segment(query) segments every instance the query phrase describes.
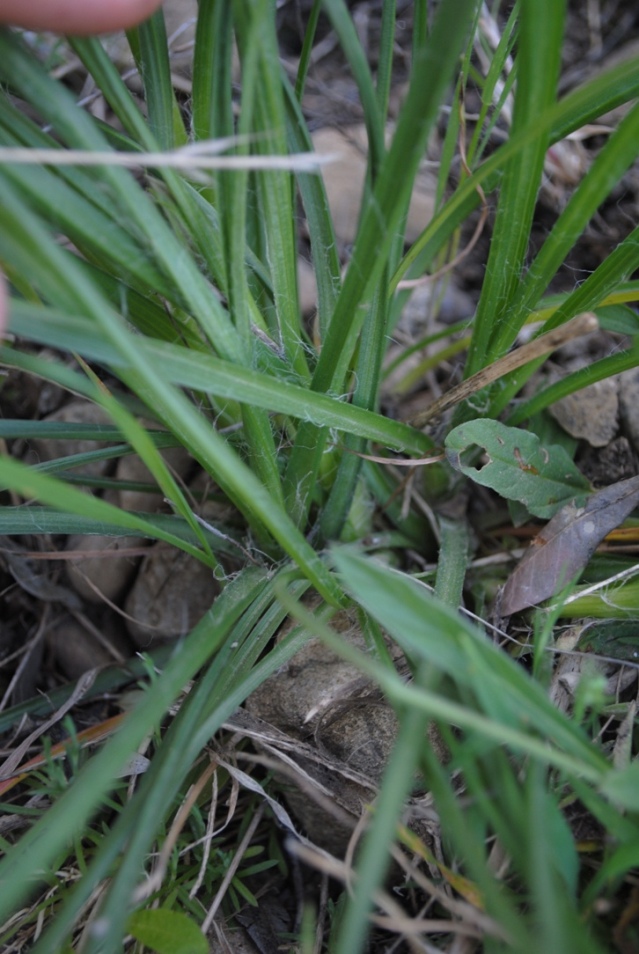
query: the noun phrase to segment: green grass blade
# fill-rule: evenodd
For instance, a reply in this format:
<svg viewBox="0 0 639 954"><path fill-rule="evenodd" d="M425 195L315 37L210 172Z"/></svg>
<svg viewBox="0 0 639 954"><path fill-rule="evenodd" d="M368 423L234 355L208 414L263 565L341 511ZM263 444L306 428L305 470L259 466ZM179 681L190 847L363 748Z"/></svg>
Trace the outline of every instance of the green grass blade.
<svg viewBox="0 0 639 954"><path fill-rule="evenodd" d="M516 336L518 328L512 325L508 309L511 301L518 288L525 261L537 195L541 180L549 136L548 132L537 136L511 161L505 166L484 282L474 322L472 338L465 370L467 377L476 372L492 358L500 357L504 335ZM522 0L518 40L518 69L513 124L513 136L533 125L537 127L539 117L554 105L561 58L564 16L564 4L555 0ZM540 22L544 22L544 30L537 29Z"/></svg>
<svg viewBox="0 0 639 954"><path fill-rule="evenodd" d="M594 121L604 112L639 96L639 57L627 61L607 71L579 87L537 118L535 124L511 137L484 162L470 178L459 187L443 209L434 218L404 257L391 282L392 290L419 257L424 257L426 261L431 261L456 229L480 203L476 185L481 185L488 194L499 184L499 172L538 136L548 132L551 145L588 123Z"/></svg>
<svg viewBox="0 0 639 954"><path fill-rule="evenodd" d="M420 454L428 453L434 447L431 438L405 424L325 395L313 392L294 384L211 357L161 342L143 343L136 338L137 350L150 361L166 382L182 387L206 391L219 397L236 401L353 434L398 450ZM116 347L106 345L101 335L88 329L84 321L24 302L14 301L9 326L20 337L59 347L68 345L88 359L104 362L116 370L126 367L126 361ZM0 349L0 360L8 365L16 363L20 356L14 349ZM28 366L48 369L31 359Z"/></svg>
<svg viewBox="0 0 639 954"><path fill-rule="evenodd" d="M355 370L356 382L351 403L354 407L373 408L377 406L381 364L385 352L388 305L385 294L378 294L371 306L371 319L363 329ZM347 436L345 442L346 453L342 458L322 515L320 526L324 540L339 539L347 519L355 494L363 461L359 455L366 450L365 442L360 438Z"/></svg>
<svg viewBox="0 0 639 954"><path fill-rule="evenodd" d="M310 377L303 347L297 288L296 260L297 244L291 174L274 171L257 171L254 176L258 209L272 285L277 326L271 329L271 335L287 356L290 363L303 381ZM246 3L237 1L236 27L241 56L249 61L255 58L255 70L250 73L253 89L244 88L243 99L250 94L254 105L254 150L258 155L285 154L287 149L286 134L286 117L276 32L270 1L261 0L257 3Z"/></svg>
<svg viewBox="0 0 639 954"><path fill-rule="evenodd" d="M0 419L0 437L8 440L19 438L27 440L41 438L69 440L121 441L122 433L118 427L109 424L11 419ZM179 442L171 435L164 431L148 431L148 435L157 447L177 446Z"/></svg>
<svg viewBox="0 0 639 954"><path fill-rule="evenodd" d="M639 106L635 106L625 117L599 153L555 224L516 295L508 312L513 329L504 333L496 339L495 346L500 351L512 345L514 328L520 326L545 290L596 211L635 160L639 151L638 139L639 131Z"/></svg>
<svg viewBox="0 0 639 954"><path fill-rule="evenodd" d="M396 0L384 0L382 8L382 17L380 27L380 45L376 81L376 89L381 118L387 117L391 87L395 34L395 23L397 12Z"/></svg>
<svg viewBox="0 0 639 954"><path fill-rule="evenodd" d="M322 0L313 0L313 4L309 13L302 49L300 54L297 75L295 85L295 96L297 101L301 102L305 86L309 68L311 64L311 58L318 20L321 12L322 4Z"/></svg>
<svg viewBox="0 0 639 954"><path fill-rule="evenodd" d="M34 825L0 863L0 874L4 887L0 897L0 920L4 920L24 903L33 888L34 868L46 868L60 852L67 848L72 833L78 831L89 819L120 769L146 736L159 722L189 681L226 640L234 624L255 599L259 587L264 586L264 574L250 569L241 574L216 601L214 606L183 643L180 652L176 654L116 735L84 768L67 794L56 803L42 820Z"/></svg>
<svg viewBox="0 0 639 954"><path fill-rule="evenodd" d="M369 163L372 179L376 178L385 153L384 130L383 120L368 61L356 31L353 20L344 0L324 0L324 8L340 41L341 46L352 70L353 77L357 85L363 108L368 140Z"/></svg>
<svg viewBox="0 0 639 954"><path fill-rule="evenodd" d="M59 506L66 509L53 509L36 505L11 507L6 505L0 512L0 533L7 536L53 534L91 534L126 537L130 536L161 540L184 550L214 568L217 562L207 557L198 545L200 534L196 535L182 518L169 514L150 514L116 510L116 514L82 509L79 504L75 512L68 507L68 496L61 490L56 498L51 492L50 499L60 501ZM237 556L237 548L230 537L224 538L204 528L203 532L209 549L217 553L225 553ZM0 480L7 472L4 458L0 458ZM125 521L117 514L123 514L133 519ZM23 479L19 489L24 489L27 481ZM69 485L65 482L63 486L69 490Z"/></svg>
<svg viewBox="0 0 639 954"><path fill-rule="evenodd" d="M212 565L216 562L198 547L179 536L163 529L154 519L127 512L105 501L76 489L60 480L34 470L17 461L1 455L0 460L0 486L4 489L11 489L27 498L35 497L44 503L56 508L66 515L69 527L73 522L69 515L77 515L83 522L90 521L98 533L124 533L160 539L182 549L202 562ZM11 514L16 512L7 507L0 522L4 522L3 533L38 532L38 510L28 513L32 508L26 508L22 514L17 513L20 523L11 525L9 521ZM25 531L19 528L31 525L31 530ZM61 517L59 533L64 524ZM49 522L49 533L53 525Z"/></svg>
<svg viewBox="0 0 639 954"><path fill-rule="evenodd" d="M438 558L436 579L434 592L436 596L446 604L454 609L458 608L462 605L463 597L463 590L471 544L469 527L465 521L457 520L444 516L440 516L439 523L441 538Z"/></svg>
<svg viewBox="0 0 639 954"><path fill-rule="evenodd" d="M256 342L253 329L263 323L263 318L250 292L246 268L246 230L247 195L249 179L248 172L221 172L217 179L217 192L226 256L226 280L228 306L234 322L245 342L246 350L250 351ZM285 504L279 469L275 438L268 416L255 406L246 403L242 409L244 433L250 447L250 456L257 475L277 503L283 508ZM253 49L244 62L242 104L238 125L239 139L246 137L247 143L239 142L235 151L239 154L248 154L248 141L251 137L255 97L254 90L261 78L255 56ZM228 60L227 78L230 90L231 64ZM222 23L222 27L230 28L230 24Z"/></svg>
<svg viewBox="0 0 639 954"><path fill-rule="evenodd" d="M370 829L366 834L357 865L357 877L344 915L339 924L339 934L335 949L336 954L352 954L366 950L369 917L374 904L375 891L382 886L390 864L390 848L396 838L398 820L414 779L429 719L428 715L413 708L408 708L402 715L398 734L382 782L380 792L376 800L374 818Z"/></svg>
<svg viewBox="0 0 639 954"><path fill-rule="evenodd" d="M135 29L136 36L131 45L133 52L140 54L135 58L143 81L150 129L157 143L165 150L186 143L187 137L173 90L164 15L161 9Z"/></svg>
<svg viewBox="0 0 639 954"><path fill-rule="evenodd" d="M336 302L342 285L338 248L323 182L320 176L299 174L297 179L310 237L312 261L316 279L318 299L317 330L320 346L324 341L332 320ZM292 452L301 459L298 467L294 462L289 465L283 482L288 511L297 525L304 526L308 515L309 494L321 463L323 446L327 436L305 422L300 436L304 442L301 450ZM290 147L293 151L312 150L312 145L299 104L288 83L283 79L287 110L287 130ZM305 465L309 468L306 472L307 480L299 479ZM308 454L308 448L315 448L315 452Z"/></svg>
<svg viewBox="0 0 639 954"><path fill-rule="evenodd" d="M437 18L427 43L416 58L410 88L399 119L392 145L385 158L363 212L350 266L332 317L313 378L312 386L315 391L343 393L345 378L367 310L361 306L381 280L401 223L406 212L416 173L424 151L429 133L448 85L468 27L469 17L475 6L473 0L452 0ZM303 425L299 431L286 476L289 511L294 513L296 521L301 522L308 509L311 490L315 485L322 452L322 441L313 429ZM344 9L336 0L327 7L338 32ZM370 107L369 130L377 124L377 102ZM346 52L353 57L351 37L346 37L350 45Z"/></svg>
<svg viewBox="0 0 639 954"><path fill-rule="evenodd" d="M0 194L4 196L0 217L5 227L0 233L0 256L27 255L39 264L43 278L57 292L58 281L62 283L61 295L73 311L83 313L99 327L106 340L118 350L126 366L120 377L134 392L144 395L144 399L162 419L168 428L181 435L183 442L249 519L266 528L290 556L306 569L311 580L330 602L340 602L339 588L317 554L257 478L182 393L169 385L139 350L138 341L126 328L123 321L109 307L83 273L55 244L33 216L0 181ZM69 296L75 299L71 306Z"/></svg>
<svg viewBox="0 0 639 954"><path fill-rule="evenodd" d="M140 241L153 251L157 264L183 294L193 314L218 352L241 361L243 356L240 342L227 314L191 257L184 254L184 247L173 233L155 206L129 173L117 168L106 166L101 168L105 188L111 191L113 200ZM89 115L78 109L69 93L59 84L52 80L20 44L13 34L0 31L0 73L8 83L22 91L25 98L37 101L42 114L53 124L59 134L74 148L104 151L108 146Z"/></svg>
<svg viewBox="0 0 639 954"><path fill-rule="evenodd" d="M467 148L467 161L470 168L474 166L488 144L495 126L500 118L502 108L507 96L511 92L516 73L514 66L508 75L507 70L507 60L512 54L515 41L518 10L514 7L503 30L497 47L492 55L488 53L490 57L490 64L481 88L482 102L474 132ZM497 95L497 84L502 82L503 88L501 95ZM503 73L507 74L503 81Z"/></svg>
<svg viewBox="0 0 639 954"><path fill-rule="evenodd" d="M114 396L109 393L102 393L99 403L109 415L130 445L136 452L154 478L164 497L179 516L181 516L190 527L206 553L210 554L208 543L201 527L195 517L184 492L170 470L155 443L143 426L136 421L135 417L124 408ZM96 381L100 393L104 388L89 370L87 375Z"/></svg>
<svg viewBox="0 0 639 954"><path fill-rule="evenodd" d="M541 686L533 681L516 663L451 609L431 595L427 589L405 575L390 570L381 564L344 548L333 552L333 558L350 591L410 655L418 659L428 659L431 665L446 673L468 692L478 693L478 707L505 727L511 726L540 735L546 744L553 743L597 772L605 772L607 762L588 741L579 728L571 724L550 702ZM499 684L498 696L494 696L496 679Z"/></svg>
<svg viewBox="0 0 639 954"><path fill-rule="evenodd" d="M519 404L516 409L508 418L507 423L513 425L520 424L547 407L567 396L598 381L604 380L615 375L639 366L639 342L635 342L632 348L604 358L568 375L560 381L541 390L533 397Z"/></svg>
<svg viewBox="0 0 639 954"><path fill-rule="evenodd" d="M192 110L192 131L196 141L232 135L234 128L232 98L232 63L233 41L231 26L232 4L220 3L215 0L200 0L196 32L193 67Z"/></svg>
<svg viewBox="0 0 639 954"><path fill-rule="evenodd" d="M311 247L312 261L317 284L318 300L318 326L320 343L324 341L341 287L342 280L336 240L326 194L321 176L306 174L297 174L297 181L306 218ZM301 109L288 83L284 82L287 111L287 130L289 146L292 152L312 151L312 142L307 130Z"/></svg>

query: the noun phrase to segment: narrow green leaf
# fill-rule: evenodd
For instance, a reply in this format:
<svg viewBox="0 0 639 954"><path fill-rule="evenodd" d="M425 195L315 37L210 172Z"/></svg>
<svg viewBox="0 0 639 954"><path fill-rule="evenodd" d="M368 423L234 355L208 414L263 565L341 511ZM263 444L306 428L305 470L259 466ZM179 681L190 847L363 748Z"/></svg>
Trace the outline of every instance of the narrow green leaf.
<svg viewBox="0 0 639 954"><path fill-rule="evenodd" d="M635 340L633 348L610 355L567 375L559 381L542 389L531 398L519 404L508 418L508 424L513 425L519 424L563 398L599 381L609 378L639 365L639 340Z"/></svg>
<svg viewBox="0 0 639 954"><path fill-rule="evenodd" d="M297 100L301 102L308 72L310 66L317 25L321 11L322 4L322 0L313 0L313 4L309 14L305 32L303 45L299 60L298 71L295 86L295 96Z"/></svg>
<svg viewBox="0 0 639 954"><path fill-rule="evenodd" d="M312 261L317 284L318 302L318 325L320 342L324 341L332 319L333 313L342 282L337 243L322 177L309 174L298 174L297 179L307 224L311 246ZM306 126L301 108L289 84L284 80L284 90L286 95L288 140L291 151L296 152L312 151L312 142Z"/></svg>
<svg viewBox="0 0 639 954"><path fill-rule="evenodd" d="M333 549L333 559L345 582L346 588L394 638L411 659L427 660L438 669L448 674L458 685L474 695L477 689L481 689L482 706L477 706L478 712L483 711L503 727L516 727L527 733L541 734L545 745L553 744L602 773L607 770L607 761L587 739L580 729L553 706L541 685L535 682L510 657L415 580L349 548Z"/></svg>
<svg viewBox="0 0 639 954"><path fill-rule="evenodd" d="M193 68L192 107L192 128L195 141L232 135L234 130L232 96L232 67L233 41L231 29L232 3L220 3L215 0L200 0L196 29Z"/></svg>
<svg viewBox="0 0 639 954"><path fill-rule="evenodd" d="M50 808L45 817L35 824L0 862L0 877L4 886L0 896L0 920L4 920L24 903L33 890L34 871L43 869L68 847L69 841L90 818L122 766L149 733L158 723L189 681L230 637L233 626L254 600L265 583L265 573L252 570L242 572L223 592L210 611L186 639L156 681L143 696L136 708L126 719L121 729L83 769L68 792ZM44 948L47 952L59 949L58 943Z"/></svg>
<svg viewBox="0 0 639 954"><path fill-rule="evenodd" d="M503 344L506 333L515 337L519 327L511 321L508 309L514 294L518 291L527 252L531 226L549 138L549 130L540 130L538 135L505 166L485 277L475 319L465 374L469 376L481 369L491 357L499 357L511 343ZM512 135L533 126L537 127L539 117L554 104L561 57L564 13L564 3L558 0L523 0L520 4L520 21L518 37L517 80ZM537 29L540 22L544 22L544 30Z"/></svg>
<svg viewBox="0 0 639 954"><path fill-rule="evenodd" d="M595 121L604 112L639 96L639 57L625 61L579 87L536 118L534 124L515 134L477 169L457 190L445 206L433 219L405 256L393 277L391 287L392 291L414 262L421 256L430 262L460 224L465 221L480 202L477 186L481 185L486 193L493 191L499 183L500 171L538 136L548 130L551 145L567 136L587 123Z"/></svg>
<svg viewBox="0 0 639 954"><path fill-rule="evenodd" d="M571 249L593 216L635 160L639 151L639 104L627 114L596 157L592 165L577 187L566 207L558 218L543 246L530 268L508 309L508 328L504 328L493 344L498 351L504 351L512 345L516 336L516 329L520 328L532 309L538 305L539 299L567 257Z"/></svg>
<svg viewBox="0 0 639 954"><path fill-rule="evenodd" d="M125 511L97 497L82 492L58 479L48 476L6 456L0 456L0 490L11 489L26 498L35 498L62 511L58 532L73 532L63 529L65 515L69 527L73 522L72 515L97 528L93 532L112 534L137 535L163 540L176 546L208 565L212 562L206 553L186 539L169 531L167 525L163 526L156 521L152 514L143 516ZM5 532L21 532L15 527L31 525L32 530L27 532L38 532L37 509L30 513L31 508L6 508ZM11 515L17 516L17 522L11 523ZM200 537L201 527L196 536Z"/></svg>
<svg viewBox="0 0 639 954"><path fill-rule="evenodd" d="M352 405L371 410L377 406L380 371L385 349L385 331L388 319L388 302L385 294L381 293L376 295L370 309L370 317L363 328L354 370L356 381L352 397ZM320 525L323 537L328 540L340 538L356 495L363 460L360 455L366 451L364 440L347 435L345 442L347 452L342 458L323 512Z"/></svg>
<svg viewBox="0 0 639 954"><path fill-rule="evenodd" d="M475 8L475 0L451 0L439 12L429 36L415 56L409 91L399 118L392 144L384 158L373 188L368 194L348 271L333 314L312 380L313 391L343 393L348 370L363 323L371 317L365 304L380 283L408 207L415 177L424 152L428 136L447 90ZM303 425L299 430L287 471L285 485L289 509L297 523L304 523L310 504L310 495L316 483L325 437L308 425ZM338 31L344 11L342 0L331 0L328 10ZM371 87L372 104L367 108L369 136L377 121L378 106ZM379 287L379 294L386 294L386 285ZM353 42L349 32L349 49Z"/></svg>
<svg viewBox="0 0 639 954"><path fill-rule="evenodd" d="M463 601L463 590L469 554L471 549L470 538L470 526L465 518L456 520L445 516L440 516L439 527L441 535L435 586L435 594L446 604L456 609Z"/></svg>
<svg viewBox="0 0 639 954"><path fill-rule="evenodd" d="M79 534L127 537L145 537L151 539L160 539L182 548L197 558L203 560L202 551L195 546L201 539L200 533L204 534L208 546L213 551L236 555L238 551L229 535L220 535L201 527L197 535L182 518L169 514L147 514L128 511L121 511L136 519L136 524L123 526L121 522L96 517L90 514L75 513L38 506L8 506L0 508L0 533L8 536L52 534ZM0 480L3 473L3 462L0 458ZM65 495L64 500L65 508L67 500Z"/></svg>
<svg viewBox="0 0 639 954"><path fill-rule="evenodd" d="M639 761L635 760L630 765L623 769L609 772L601 787L602 792L614 803L621 808L634 812L639 812Z"/></svg>
<svg viewBox="0 0 639 954"><path fill-rule="evenodd" d="M205 391L214 395L284 414L323 426L352 433L395 449L422 454L432 449L432 440L426 435L404 424L329 396L314 392L280 378L167 343L152 341L146 342L139 337L135 339L138 353L144 355L165 381L184 387ZM59 347L68 346L88 359L100 361L119 369L127 365L117 349L106 344L101 334L95 332L81 319L16 300L12 304L9 327L20 337ZM0 359L10 365L13 351L0 348Z"/></svg>
<svg viewBox="0 0 639 954"><path fill-rule="evenodd" d="M378 101L382 118L386 118L391 87L395 34L395 22L397 14L397 5L396 0L384 0L382 11L382 21L380 27L380 43L379 62L376 79L376 89Z"/></svg>
<svg viewBox="0 0 639 954"><path fill-rule="evenodd" d="M186 133L175 98L172 81L165 22L163 11L160 9L133 31L137 34L131 45L143 81L148 112L149 125L156 142L164 149L170 149L185 143L187 139Z"/></svg>
<svg viewBox="0 0 639 954"><path fill-rule="evenodd" d="M357 86L363 107L368 141L369 161L373 180L377 176L385 151L383 118L374 86L368 59L358 36L354 22L344 0L324 0L324 8L340 40L340 44L349 63Z"/></svg>
<svg viewBox="0 0 639 954"><path fill-rule="evenodd" d="M23 438L27 440L42 438L57 440L121 441L123 435L119 428L111 424L66 422L11 419L0 419L0 437L7 439ZM149 436L158 447L176 446L178 441L166 431L155 430L148 430Z"/></svg>

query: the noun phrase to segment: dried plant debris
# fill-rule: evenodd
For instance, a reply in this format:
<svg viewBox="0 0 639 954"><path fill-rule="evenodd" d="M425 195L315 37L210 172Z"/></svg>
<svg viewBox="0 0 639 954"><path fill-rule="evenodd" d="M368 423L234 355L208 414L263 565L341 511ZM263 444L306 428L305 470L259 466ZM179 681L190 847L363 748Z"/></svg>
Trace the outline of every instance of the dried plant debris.
<svg viewBox="0 0 639 954"><path fill-rule="evenodd" d="M506 583L501 596L500 612L504 617L538 604L566 587L587 564L599 544L607 534L620 525L639 503L639 477L634 477L593 493L583 507L570 503L557 513L536 537L521 561Z"/></svg>

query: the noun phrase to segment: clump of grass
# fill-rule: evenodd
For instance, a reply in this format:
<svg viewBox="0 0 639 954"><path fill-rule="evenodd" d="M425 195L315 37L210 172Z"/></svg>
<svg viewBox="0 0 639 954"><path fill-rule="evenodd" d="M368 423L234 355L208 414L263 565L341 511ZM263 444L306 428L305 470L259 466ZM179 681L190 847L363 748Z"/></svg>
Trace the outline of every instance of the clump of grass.
<svg viewBox="0 0 639 954"><path fill-rule="evenodd" d="M401 280L434 271L472 212L489 196L497 209L484 285L470 330L465 377L487 368L510 350L525 322L538 318L546 332L581 313L636 299L639 247L633 230L581 285L559 298L543 297L567 254L639 151L639 106L630 109L566 204L534 261L527 261L535 205L549 146L639 93L639 60L604 73L562 98L557 98L565 9L557 0L520 0L481 80L471 54L482 5L475 0L444 0L430 23L426 3L416 2L410 83L389 145L384 141L392 75L395 6L384 0L378 71L373 78L349 11L341 0L323 3L357 85L368 132L369 174L349 267L343 278L322 181L315 171L269 167L270 159L309 152L311 142L300 107L320 3L312 5L295 85L281 71L272 3L200 1L189 108L175 99L162 14L128 35L144 87L144 115L97 40L71 40L72 47L108 103L114 122L105 125L84 111L15 33L0 33L0 144L30 150L35 163L5 155L0 166L0 260L12 284L11 339L0 351L2 364L48 380L106 409L114 429L100 432L141 456L173 510L172 517L127 512L76 488L65 476L77 459L45 469L2 456L0 533L126 533L166 541L219 572L223 538L201 524L158 450L161 444L182 443L241 516L244 548L254 555L174 653L153 654L162 674L151 680L132 714L64 789L20 838L5 843L0 910L8 945L26 922L18 913L37 896L29 918L46 922L34 951L60 950L82 932L82 951L118 951L128 931L143 941L146 923L134 909L153 906L139 889L151 853L167 834L209 741L253 689L291 658L313 632L377 680L399 716L400 730L359 858L352 893L338 905L330 949L347 954L364 949L402 809L418 769L427 778L441 823L440 870L465 900L462 908L440 904L436 927L415 923L415 933L455 934L460 924L489 950L603 951L611 928L602 912L638 861L636 771L632 749L614 759L599 736L596 706L584 724L549 703L541 635L532 676L458 615L471 536L464 519L436 516L440 545L434 591L338 542L369 542L372 506L385 504L393 488L382 466L361 457L372 445L418 458L434 452L430 435L379 413L380 379ZM402 230L419 165L442 104L460 100L471 79L478 83L483 109L458 182L448 181L460 127L453 107L441 161L437 214L407 251ZM330 612L351 599L398 642L410 663L413 679L406 685L381 654L357 655L330 631ZM537 395L522 407L512 403L539 364L534 360L461 402L450 425L507 413L513 426L554 399L555 392ZM306 218L318 291L317 328L309 330L300 313L296 280L298 196ZM156 155L211 141L228 144L224 155L238 161L194 175ZM187 899L179 863L154 903L204 925L214 879L206 884L206 901ZM117 776L149 733L156 733L153 757L147 772L127 791ZM592 868L569 821L577 803L595 819L600 835ZM568 389L638 364L634 344L563 386ZM392 511L400 555L427 535L420 514ZM507 92L514 95L513 124L503 145L488 154L490 133ZM423 740L427 723L436 722L452 755L443 767ZM80 356L74 365L38 356L31 343ZM304 623L274 647L272 638L289 612ZM313 615L298 604L309 584L325 601ZM100 154L98 164L66 165L69 150ZM64 860L82 873L69 887L55 884ZM241 68L241 89L235 98L231 51L236 44ZM2 421L0 436L28 432L24 422ZM515 70L502 88L502 69L516 44ZM135 175L114 161L123 154L138 168ZM238 874L235 895L251 894ZM26 709L6 712L5 728ZM29 505L11 503L10 490Z"/></svg>

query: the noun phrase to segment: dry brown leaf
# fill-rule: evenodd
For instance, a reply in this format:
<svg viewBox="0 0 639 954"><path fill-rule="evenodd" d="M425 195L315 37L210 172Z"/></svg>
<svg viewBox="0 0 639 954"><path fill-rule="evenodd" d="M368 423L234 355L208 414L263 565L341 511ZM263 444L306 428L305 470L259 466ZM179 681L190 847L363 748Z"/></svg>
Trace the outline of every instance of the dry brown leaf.
<svg viewBox="0 0 639 954"><path fill-rule="evenodd" d="M537 536L506 584L502 593L500 611L504 617L539 603L560 591L586 566L596 548L606 535L621 524L639 503L639 477L634 477L602 489L591 496L583 508L571 503L562 508Z"/></svg>

